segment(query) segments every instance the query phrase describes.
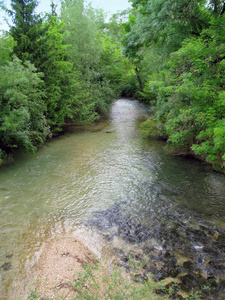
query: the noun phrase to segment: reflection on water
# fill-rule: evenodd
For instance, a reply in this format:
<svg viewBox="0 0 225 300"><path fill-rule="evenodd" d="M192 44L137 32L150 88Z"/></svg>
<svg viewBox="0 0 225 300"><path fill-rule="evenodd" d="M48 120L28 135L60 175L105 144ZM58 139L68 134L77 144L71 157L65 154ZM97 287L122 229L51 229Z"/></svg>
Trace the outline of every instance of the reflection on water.
<svg viewBox="0 0 225 300"><path fill-rule="evenodd" d="M134 242L140 243L153 238L163 244L163 227L172 232L178 232L186 238L185 245L191 238L193 246L198 246L195 233L186 233L185 225L189 224L198 229L200 223L210 224L218 234L222 234L225 229L225 211L224 207L225 193L225 176L211 171L209 167L195 160L172 156L163 151L163 141L142 139L138 131L138 122L150 113L149 108L137 101L122 99L114 103L109 119L83 130L74 129L71 133L60 137L49 142L34 155L26 155L18 154L13 165L0 170L0 202L1 206L0 233L1 242L0 249L0 267L1 285L0 298L7 299L15 299L16 293L20 294L32 275L32 266L37 261L41 245L48 239L60 234L65 234L74 230L84 223L95 226L91 221L95 216L99 217L98 212L116 209L130 225L119 226L114 219L113 227L120 228L120 235L115 230L107 233L110 241L114 238L110 234L119 237L125 237L125 245ZM104 227L98 226L104 232ZM108 221L101 219L103 223ZM108 244L106 239L103 243Z"/></svg>

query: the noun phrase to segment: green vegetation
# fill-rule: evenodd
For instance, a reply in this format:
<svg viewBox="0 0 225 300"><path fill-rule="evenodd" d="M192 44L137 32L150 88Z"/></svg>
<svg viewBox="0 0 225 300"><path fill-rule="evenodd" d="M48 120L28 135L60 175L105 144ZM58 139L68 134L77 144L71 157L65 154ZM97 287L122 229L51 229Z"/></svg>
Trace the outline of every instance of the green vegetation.
<svg viewBox="0 0 225 300"><path fill-rule="evenodd" d="M178 153L190 154L208 162L217 170L224 171L225 161L225 2L221 0L188 0L184 1L178 0L131 0L132 9L113 16L109 22L105 23L104 12L94 9L89 5L85 6L83 0L61 0L61 13L57 15L55 6L52 2L52 12L43 16L35 13L38 2L34 0L11 0L12 10L7 10L13 21L9 33L0 36L0 105L1 109L0 128L1 150L0 155L1 163L5 152L9 153L14 147L29 151L33 151L49 137L62 131L65 124L89 124L108 112L109 106L119 95L132 97L136 97L153 105L156 123L149 121L141 126L145 136L157 134L167 139L167 147ZM5 9L1 0L0 8Z"/></svg>
<svg viewBox="0 0 225 300"><path fill-rule="evenodd" d="M11 0L11 10L6 10L13 21L9 33L2 34L0 38L0 106L1 111L0 124L0 165L5 161L7 157L15 148L33 152L51 136L62 131L65 124L83 125L92 123L102 115L107 114L112 101L125 91L129 85L133 86L132 75L133 66L122 53L122 46L120 41L108 33L105 29L104 16L102 11L96 10L89 6L85 6L83 0L61 1L61 13L57 15L55 6L52 2L50 14L40 15L34 13L39 1L33 0ZM5 9L2 2L0 8Z"/></svg>
<svg viewBox="0 0 225 300"><path fill-rule="evenodd" d="M73 282L67 281L57 286L57 282L53 282L49 285L43 286L43 281L48 284L49 280L45 278L36 279L30 287L28 294L27 300L33 300L42 299L48 300L71 299L82 299L96 300L100 299L104 300L108 299L115 300L120 300L129 299L133 300L146 299L163 300L183 298L191 300L199 300L204 298L198 291L192 290L189 294L180 290L179 285L176 281L176 279L162 280L160 282L156 282L152 279L153 275L150 273L146 273L143 268L144 262L137 261L129 256L130 273L126 273L124 268L109 264L106 260L102 259L99 263L92 255L90 262L83 262L81 271L75 271ZM206 286L205 289L210 290L210 286Z"/></svg>
<svg viewBox="0 0 225 300"><path fill-rule="evenodd" d="M156 137L160 136L160 133L157 127L157 120L153 117L149 118L145 121L146 122L141 123L140 128L142 136L146 138L149 137Z"/></svg>
<svg viewBox="0 0 225 300"><path fill-rule="evenodd" d="M54 293L54 296L48 296L48 291L40 291L38 287L38 282L34 283L35 287L30 289L28 300L43 299L55 300L60 299L67 299L67 295L72 299L91 299L89 300L106 299L118 300L129 299L135 300L144 299L169 299L175 290L173 285L168 288L164 285L153 281L150 274L147 276L145 281L139 284L132 276L128 276L121 268L114 266L110 266L110 272L109 267L106 263L96 264L88 264L84 264L83 269L75 274L73 282L67 282L60 285L61 289L66 288L65 292L51 289L51 295ZM193 299L201 299L199 298L190 298Z"/></svg>
<svg viewBox="0 0 225 300"><path fill-rule="evenodd" d="M44 115L46 108L43 98L43 91L41 90L42 82L42 74L37 72L36 67L28 61L24 61L24 63L14 55L10 55L12 52L13 40L10 36L5 36L0 41L1 45L0 52L1 50L0 72L1 76L0 85L0 95L1 99L0 106L1 115L0 122L0 128L1 152L3 157L3 152L7 147L12 149L18 147L18 146L27 151L36 151L36 144L42 144L49 133L49 129Z"/></svg>
<svg viewBox="0 0 225 300"><path fill-rule="evenodd" d="M128 21L124 26L126 30L123 39L125 53L129 59L136 63L139 73L139 80L142 84L139 89L139 98L153 104L159 134L167 139L167 147L178 153L189 154L193 155L212 164L213 168L220 171L224 171L225 163L225 40L225 2L217 0L207 1L174 1L168 1L132 0L133 8ZM142 125L142 130L145 136L151 135L153 127L151 119Z"/></svg>

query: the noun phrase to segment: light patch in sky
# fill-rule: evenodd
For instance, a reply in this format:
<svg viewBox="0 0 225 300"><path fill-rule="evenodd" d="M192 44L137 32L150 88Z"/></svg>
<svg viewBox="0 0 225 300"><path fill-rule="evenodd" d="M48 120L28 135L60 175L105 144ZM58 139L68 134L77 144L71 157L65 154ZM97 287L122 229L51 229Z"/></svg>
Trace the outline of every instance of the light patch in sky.
<svg viewBox="0 0 225 300"><path fill-rule="evenodd" d="M92 8L101 8L106 12L109 17L113 14L131 7L131 4L127 1L129 0L86 0L85 3L91 3ZM50 9L51 0L40 0L38 5L37 10L38 13L45 12L50 12L51 8ZM0 13L0 30L8 30L8 28L7 24L4 20L4 16L5 16L1 10ZM4 3L8 9L10 6L11 1L9 0L5 0ZM58 0L54 0L56 1L52 1L59 7L60 5L60 1Z"/></svg>
<svg viewBox="0 0 225 300"><path fill-rule="evenodd" d="M85 1L88 3L90 2L94 8L103 8L104 10L105 11L110 13L111 14L127 9L129 7L131 7L130 3L126 0L91 0L89 1Z"/></svg>

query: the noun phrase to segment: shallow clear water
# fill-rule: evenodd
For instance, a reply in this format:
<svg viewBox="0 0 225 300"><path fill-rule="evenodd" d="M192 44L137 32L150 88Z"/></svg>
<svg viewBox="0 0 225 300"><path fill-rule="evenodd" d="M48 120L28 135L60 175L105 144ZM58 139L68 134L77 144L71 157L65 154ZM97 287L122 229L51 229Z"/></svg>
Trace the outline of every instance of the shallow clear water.
<svg viewBox="0 0 225 300"><path fill-rule="evenodd" d="M32 267L38 259L42 243L51 238L74 230L85 224L102 232L114 226L104 226L107 222L107 218L103 218L101 224L92 221L96 211L103 212L111 209L117 204L124 219L147 228L154 228L154 240L157 236L157 228L164 222L164 226L179 226L184 229L184 224L190 224L196 226L207 224L225 230L225 179L224 175L211 171L209 167L195 160L170 155L163 150L164 142L157 140L150 140L142 139L138 131L139 122L150 114L150 108L137 101L121 99L113 103L110 118L85 129L74 129L69 133L49 142L34 155L18 154L13 164L6 168L0 169L0 203L1 207L0 228L0 274L1 278L0 293L0 299L16 299L16 295L20 295L32 275ZM136 245L149 239L135 238L134 232L134 240L124 239L127 244L132 242ZM193 247L201 245L202 241L186 241L184 243L193 243ZM8 264L8 270L3 269L4 264ZM159 236L159 242L163 243L163 238Z"/></svg>

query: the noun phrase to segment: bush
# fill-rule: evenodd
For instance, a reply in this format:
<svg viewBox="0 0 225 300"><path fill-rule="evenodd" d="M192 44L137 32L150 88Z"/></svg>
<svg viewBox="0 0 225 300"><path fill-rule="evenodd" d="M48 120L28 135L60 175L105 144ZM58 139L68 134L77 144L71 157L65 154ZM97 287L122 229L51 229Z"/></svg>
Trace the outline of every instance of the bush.
<svg viewBox="0 0 225 300"><path fill-rule="evenodd" d="M169 147L180 152L188 153L192 153L212 164L215 169L222 170L225 166L225 132L224 127L225 123L225 94L224 90L225 74L225 29L225 16L220 16L211 20L211 27L202 31L201 36L187 39L179 50L171 54L169 63L167 63L168 69L155 75L152 75L149 79L144 90L149 98L156 98L156 112L157 126L160 130L160 134L168 137L167 143Z"/></svg>
<svg viewBox="0 0 225 300"><path fill-rule="evenodd" d="M147 138L148 137L158 137L160 136L160 132L157 127L157 120L154 118L152 117L141 123L140 127L140 131L143 137Z"/></svg>

